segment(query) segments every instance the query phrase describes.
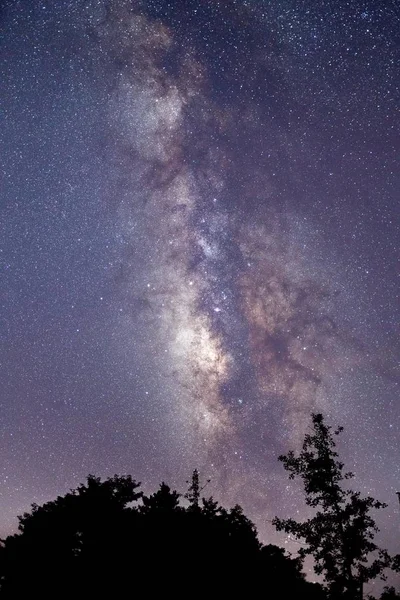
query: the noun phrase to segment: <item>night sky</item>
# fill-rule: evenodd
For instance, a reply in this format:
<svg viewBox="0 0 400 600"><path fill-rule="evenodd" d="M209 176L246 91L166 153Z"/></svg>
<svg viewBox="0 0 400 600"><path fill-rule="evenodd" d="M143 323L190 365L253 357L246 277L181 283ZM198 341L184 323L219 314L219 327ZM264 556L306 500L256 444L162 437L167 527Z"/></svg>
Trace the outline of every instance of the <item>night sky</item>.
<svg viewBox="0 0 400 600"><path fill-rule="evenodd" d="M0 62L1 109L0 300L0 535L16 528L16 515L79 484L89 472L103 476L130 473L152 491L162 479L182 491L194 467L211 481L206 490L227 506L239 502L257 525L262 540L292 545L269 524L273 516L306 516L304 507L276 456L299 447L313 411L323 412L331 424L346 426L338 449L348 468L357 474L352 486L390 504L379 521L382 543L395 552L400 516L395 492L399 487L399 288L397 275L399 228L399 89L400 7L394 0L322 0L38 1L1 1L0 16L2 34Z"/></svg>

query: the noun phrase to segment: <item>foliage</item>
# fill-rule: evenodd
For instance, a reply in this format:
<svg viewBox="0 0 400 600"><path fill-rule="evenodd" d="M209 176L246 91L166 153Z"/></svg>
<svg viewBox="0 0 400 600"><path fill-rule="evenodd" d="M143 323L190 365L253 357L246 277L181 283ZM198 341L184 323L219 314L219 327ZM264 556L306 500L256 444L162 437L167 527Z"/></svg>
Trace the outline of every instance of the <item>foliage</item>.
<svg viewBox="0 0 400 600"><path fill-rule="evenodd" d="M400 600L400 594L397 593L394 587L390 586L385 586L383 591L379 599L380 600ZM366 600L376 600L374 596L368 595Z"/></svg>
<svg viewBox="0 0 400 600"><path fill-rule="evenodd" d="M146 596L170 593L180 596L187 595L191 589L199 595L209 596L211 587L214 595L256 597L259 589L265 589L270 600L286 597L306 597L312 600L325 599L321 586L306 582L301 572L301 560L289 558L282 549L272 545L261 546L254 524L245 516L241 507L237 505L230 509L223 508L212 498L201 498L199 473L194 471L187 496L189 507L181 506L179 493L163 482L155 493L148 496L139 491L139 485L130 477L114 477L103 481L90 475L86 483L53 501L40 506L32 505L31 511L20 518L19 533L4 540L0 552L1 599L32 597L49 598L69 596L79 598L115 597L137 593L143 581Z"/></svg>
<svg viewBox="0 0 400 600"><path fill-rule="evenodd" d="M396 593L395 588L391 586L392 587L389 587L385 586L383 593L381 595L380 600L400 600L400 594Z"/></svg>
<svg viewBox="0 0 400 600"><path fill-rule="evenodd" d="M362 498L359 493L346 489L342 484L353 475L343 473L343 465L337 458L334 438L341 430L332 433L320 415L313 415L313 432L306 436L299 457L292 452L280 457L292 480L296 475L303 480L307 504L318 511L313 518L301 523L291 519L274 519L275 527L307 542L295 559L271 543L264 546L259 542L256 528L239 505L229 509L223 507L213 497L205 498L199 472L194 470L182 505L182 495L163 482L153 494L145 495L131 476L115 476L104 480L89 474L86 482L68 493L40 506L33 504L30 511L19 517L19 531L0 543L0 597L6 600L29 597L47 599L58 597L90 598L134 596L145 591L146 598L161 594L210 596L237 597L254 598L263 595L270 600L285 598L306 598L310 600L327 600L326 588L305 580L302 570L303 558L309 554L314 557L317 573L323 574L328 585L330 598L359 598L360 583L383 574L383 569L390 564L399 570L399 556L392 559L372 541L377 529L369 511L385 506L372 498ZM381 600L394 600L399 597L392 588L386 588Z"/></svg>
<svg viewBox="0 0 400 600"><path fill-rule="evenodd" d="M344 483L353 477L352 473L343 473L343 463L338 460L335 438L344 428L338 428L333 434L330 426L326 425L322 414L312 414L313 431L305 436L301 451L297 457L293 451L279 457L291 479L298 477L302 478L307 505L317 510L315 516L303 522L298 522L293 519L284 519L275 518L273 522L278 530L282 530L305 542L306 546L300 550L300 556L313 555L316 574L322 574L329 587L331 597L356 598L360 597L364 583L378 576L385 579L384 569L391 566L392 560L388 553L375 544L374 536L378 529L370 513L372 509L385 508L384 504L370 497L361 497L360 493L347 489Z"/></svg>

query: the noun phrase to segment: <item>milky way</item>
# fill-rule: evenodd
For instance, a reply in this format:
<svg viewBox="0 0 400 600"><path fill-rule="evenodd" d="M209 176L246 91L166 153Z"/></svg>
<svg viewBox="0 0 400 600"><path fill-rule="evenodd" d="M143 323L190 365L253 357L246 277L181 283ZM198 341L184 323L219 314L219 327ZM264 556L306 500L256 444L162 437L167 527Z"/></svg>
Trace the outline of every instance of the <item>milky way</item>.
<svg viewBox="0 0 400 600"><path fill-rule="evenodd" d="M185 47L177 46L172 29L146 19L141 13L119 8L111 11L97 29L103 51L110 52L117 73L110 108L116 139L116 152L125 156L121 171L131 182L122 204L121 227L128 223L126 243L136 247L138 219L145 229L148 248L144 257L141 234L133 263L126 268L127 301L135 304L135 318L141 329L144 322L152 343L148 359L166 377L175 424L170 431L175 439L181 426L188 441L188 451L197 455L199 446L224 455L224 468L230 468L226 448L239 441L251 422L257 422L260 413L269 411L271 420L277 413L290 440L303 433L311 411L316 408L325 373L334 370L333 352L338 346L339 338L328 300L335 291L319 268L311 266L312 250L304 253L304 241L296 230L298 216L287 205L287 197L276 203L273 173L263 173L264 184L251 182L255 164L240 160L240 145L256 133L265 139L254 152L256 161L280 146L283 160L290 165L290 139L279 140L269 121L264 122L255 102L239 97L221 109L213 100L207 68L200 63L190 38ZM258 76L269 81L268 52L260 45L264 56L257 59ZM241 71L241 87L248 85L241 62L234 66ZM138 282L138 255L145 266ZM230 180L232 172L241 185L236 190ZM168 68L171 54L175 52L173 68ZM288 170L288 185L292 184L292 173Z"/></svg>
<svg viewBox="0 0 400 600"><path fill-rule="evenodd" d="M351 469L359 473L359 486L389 502L393 517L397 467L394 449L398 441L396 301L395 267L398 166L396 162L398 90L395 8L374 3L281 2L93 2L70 2L61 7L34 0L29 7L7 2L1 18L8 32L4 44L5 118L4 203L2 265L6 283L2 321L5 325L4 463L1 469L10 513L2 528L8 529L16 512L80 482L88 471L104 474L127 470L150 486L165 478L181 488L193 467L212 480L209 490L226 503L242 502L264 535L282 542L267 523L279 509L291 515L298 501L277 461L278 454L299 445L315 410L349 430L343 451Z"/></svg>

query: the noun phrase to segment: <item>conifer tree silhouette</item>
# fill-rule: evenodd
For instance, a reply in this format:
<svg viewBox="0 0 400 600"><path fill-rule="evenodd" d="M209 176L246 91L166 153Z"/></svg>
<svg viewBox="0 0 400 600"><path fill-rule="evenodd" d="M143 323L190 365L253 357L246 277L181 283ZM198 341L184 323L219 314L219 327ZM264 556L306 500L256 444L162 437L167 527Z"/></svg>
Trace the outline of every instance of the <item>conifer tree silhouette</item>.
<svg viewBox="0 0 400 600"><path fill-rule="evenodd" d="M186 483L190 484L188 490L184 495L185 499L189 500L191 510L199 510L199 505L201 494L204 489L211 480L208 478L204 486L201 486L200 481L200 477L198 469L194 469L192 475L191 480L187 480Z"/></svg>

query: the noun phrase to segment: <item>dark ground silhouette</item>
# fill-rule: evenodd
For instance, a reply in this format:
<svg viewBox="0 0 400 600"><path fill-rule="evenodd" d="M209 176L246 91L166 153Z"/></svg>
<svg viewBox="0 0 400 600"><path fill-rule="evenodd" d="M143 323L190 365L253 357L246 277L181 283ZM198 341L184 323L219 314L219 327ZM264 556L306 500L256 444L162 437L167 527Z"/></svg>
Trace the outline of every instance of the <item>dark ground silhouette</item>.
<svg viewBox="0 0 400 600"><path fill-rule="evenodd" d="M180 506L180 495L164 483L149 497L142 495L136 482L130 477L114 477L104 481L89 475L87 482L64 496L40 506L33 505L31 512L20 517L19 534L8 536L0 552L1 598L57 598L66 596L87 598L151 596L156 593L178 596L241 595L254 598L259 594L271 598L305 597L316 600L324 597L321 586L304 581L299 560L287 557L282 549L274 545L261 546L255 528L238 505L227 511L211 498L192 500L187 507Z"/></svg>
<svg viewBox="0 0 400 600"><path fill-rule="evenodd" d="M373 507L353 492L342 492L340 486L342 464L337 461L331 433L320 415L313 415L314 434L306 437L302 453L297 457L292 453L280 458L289 472L304 478L307 504L323 509L316 519L299 524L292 520L286 521L275 520L278 529L284 529L309 543L297 558L289 557L283 549L271 544L263 546L258 540L256 528L238 505L230 509L223 508L212 497L203 499L198 470L194 471L184 498L163 482L155 493L146 497L131 476L115 476L104 481L90 474L87 481L65 495L41 506L33 504L30 512L19 517L19 532L4 539L0 547L0 597L5 599L42 598L126 598L162 596L182 597L261 598L273 600L297 599L320 600L333 599L360 600L360 589L342 578L351 572L343 567L343 557L355 556L352 567L362 565L363 553L372 547L359 544L365 539L372 544L373 525L363 510ZM306 581L302 571L302 556L313 554L318 568L318 551L326 586ZM394 600L399 598L393 588L387 588L381 600ZM361 510L364 520L355 523L350 507L357 519ZM397 556L393 562L394 568L400 560ZM352 514L346 522L346 510ZM349 534L344 544L344 530Z"/></svg>

